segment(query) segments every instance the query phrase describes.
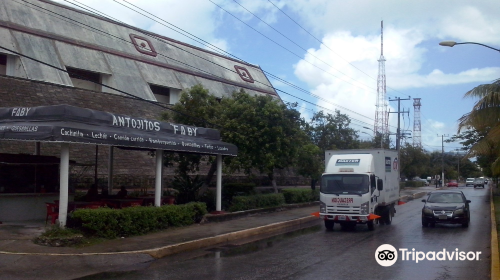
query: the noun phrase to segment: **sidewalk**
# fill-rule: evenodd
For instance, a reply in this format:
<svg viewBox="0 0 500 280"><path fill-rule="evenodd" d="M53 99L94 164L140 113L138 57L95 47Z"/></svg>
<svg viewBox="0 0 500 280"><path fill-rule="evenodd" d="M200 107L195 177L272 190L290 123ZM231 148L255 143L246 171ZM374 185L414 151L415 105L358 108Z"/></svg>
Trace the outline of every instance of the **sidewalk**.
<svg viewBox="0 0 500 280"><path fill-rule="evenodd" d="M424 196L429 192L442 189L444 189L440 187L436 188L435 186L423 186L425 187L411 188L404 188L400 190L400 201L404 201L404 202L415 199L420 198Z"/></svg>
<svg viewBox="0 0 500 280"><path fill-rule="evenodd" d="M236 219L214 222L208 222L179 228L175 228L141 236L122 238L107 241L94 245L81 248L65 247L47 247L34 244L31 239L43 232L45 226L44 222L19 224L7 223L0 225L0 254L29 255L99 255L122 254L147 254L155 258L159 258L180 252L212 246L254 236L276 234L299 227L320 224L321 220L311 214L320 210L317 202L291 208L281 208L274 212L258 213L251 211L237 215L233 213L220 215L243 216ZM422 187L401 190L401 200L406 201L423 196L428 192L437 189L433 187ZM219 216L217 220L225 220Z"/></svg>

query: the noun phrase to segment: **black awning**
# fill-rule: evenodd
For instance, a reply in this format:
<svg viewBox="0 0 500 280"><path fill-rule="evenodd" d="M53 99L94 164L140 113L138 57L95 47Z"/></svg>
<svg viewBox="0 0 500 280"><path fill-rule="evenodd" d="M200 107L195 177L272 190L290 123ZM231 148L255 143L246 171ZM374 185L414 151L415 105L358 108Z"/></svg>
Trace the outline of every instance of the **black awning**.
<svg viewBox="0 0 500 280"><path fill-rule="evenodd" d="M115 114L67 105L55 105L53 106L0 108L0 139L11 140L80 143L129 147L134 148L155 149L206 154L237 156L237 146L220 141L219 130L164 122Z"/></svg>

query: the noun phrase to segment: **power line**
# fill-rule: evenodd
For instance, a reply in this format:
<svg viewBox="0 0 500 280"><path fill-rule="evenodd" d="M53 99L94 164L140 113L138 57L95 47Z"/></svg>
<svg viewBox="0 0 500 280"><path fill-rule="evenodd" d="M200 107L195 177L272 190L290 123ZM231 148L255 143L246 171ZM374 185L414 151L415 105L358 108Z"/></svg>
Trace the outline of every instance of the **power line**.
<svg viewBox="0 0 500 280"><path fill-rule="evenodd" d="M322 45L326 47L328 49L333 53L342 59L350 65L364 74L370 78L376 81L377 81L377 79L371 76L357 67L353 64L347 60L345 59L323 42L317 38L307 30L303 27L296 21L287 14L270 0L268 0L272 5L287 17L298 26L307 33L318 42ZM387 88L389 88L396 92L399 92L400 94L404 94L390 87Z"/></svg>
<svg viewBox="0 0 500 280"><path fill-rule="evenodd" d="M291 39L275 28L262 19L235 0L232 1L234 2L244 9L253 16L259 20L279 34L283 37L285 38L293 44L312 56L326 65L336 70L348 78L354 81L362 84L368 88L369 88L369 86L359 81L357 81L347 75L340 70L329 64L320 58L316 56L308 50L301 46Z"/></svg>
<svg viewBox="0 0 500 280"><path fill-rule="evenodd" d="M104 35L112 37L129 44L133 44L133 43L113 35L109 33L80 22L69 18L39 6L29 3L29 4L57 15L64 18L68 19L73 22L77 22L79 24L89 28L90 31L95 32L97 31L104 34ZM307 103L323 109L331 111L331 110L327 108L313 103L302 98L296 96L287 92L273 87L257 81L256 82L263 84L276 90L280 92L290 96ZM212 76L222 78L202 69L195 67L181 61L177 60L165 55L158 53L160 55L173 60L180 63L206 73ZM205 60L206 59L192 53L176 46L168 43L155 36L151 36L151 34L142 32L147 35L169 45L180 49L185 51L190 54L194 55ZM237 73L233 70L225 67L213 62L209 61L210 62L234 73ZM344 108L345 110L364 116L356 112L335 104L329 103L335 106ZM371 125L360 120L351 117L352 120L360 122L369 125ZM26 0L20 0L22 1L26 3ZM68 22L66 20L58 18L59 19ZM206 123L208 121L202 120ZM134 98L139 98L138 96ZM153 102L148 100L146 101ZM106 85L103 86L107 87Z"/></svg>
<svg viewBox="0 0 500 280"><path fill-rule="evenodd" d="M267 39L280 47L298 58L303 60L314 67L340 80L350 84L354 86L359 87L359 86L343 79L337 76L332 73L327 71L320 67L310 62L304 58L285 47L256 29L243 21L233 14L222 7L211 0L208 0L212 3L233 17L237 20L244 24Z"/></svg>
<svg viewBox="0 0 500 280"><path fill-rule="evenodd" d="M374 120L369 117L349 109L343 106L330 102L327 100L304 89L301 88L266 71L262 70L262 71L276 79L298 90L308 94L316 98L334 106L369 119ZM175 45L169 43L156 36L140 31L140 32L161 42L177 48L188 53L213 64L237 74L237 72L207 59L199 56L188 51ZM287 92L278 89L256 80L256 82L273 89L301 100L303 100ZM116 2L121 5L146 17L152 20L165 26L165 25L158 21L121 3L114 0ZM140 8L135 5L123 0L124 1L140 10L157 18L156 16ZM169 24L193 36L192 34L172 24L167 22ZM247 63L243 60L232 55L230 55L241 61ZM214 76L219 77L206 71L205 72ZM159 53L161 55L168 58L173 59L169 57ZM204 70L194 67L195 69L203 71ZM115 37L114 35L104 32L109 35ZM119 39L128 43L128 41L118 38ZM167 21L158 18L161 20L165 22ZM189 66L188 64L181 62L182 63ZM74 1L80 3L79 1L73 0ZM98 13L106 15L101 12ZM70 3L74 5L74 3ZM318 105L312 104L316 106Z"/></svg>
<svg viewBox="0 0 500 280"><path fill-rule="evenodd" d="M92 82L99 85L116 91L126 95L134 99L146 102L163 108L187 117L195 119L202 122L214 126L222 127L221 126L210 122L204 119L192 116L184 113L165 106L159 103L139 97L124 91L118 89L95 81L90 81ZM67 70L61 68L42 61L7 48L0 46L0 48L9 52L29 59L44 65L69 74ZM73 72L72 74L84 80L89 80L85 77L77 74Z"/></svg>
<svg viewBox="0 0 500 280"><path fill-rule="evenodd" d="M327 103L342 109L372 120L374 120L369 117L349 109L343 106L330 102L326 99L312 93L272 74L262 69L263 72L276 79L288 85L297 90L301 91ZM237 72L207 59L199 56L175 45L169 43L160 38L149 33L138 30L142 33L163 43L164 43L188 53L222 68L237 74ZM116 2L121 5L146 17L160 24L165 25L158 21L121 3L114 0ZM192 67L196 69L217 77L219 77L211 73L192 66L188 64L178 61L172 58L159 53L161 55L167 58L172 59L176 61ZM295 96L283 91L256 80L254 81L258 83L271 88L277 91L283 92L285 94L295 97ZM123 1L157 18L156 16L130 3L125 0ZM104 33L126 42L131 43L127 41L108 33L104 32ZM193 36L192 34L172 24L167 22L169 24ZM237 57L230 54L232 56L245 63L249 63ZM75 4L64 0L65 1L74 5L79 6ZM177 32L177 31L167 26L165 26ZM106 15L105 13L99 12L101 14ZM186 35L181 33L191 39L193 39ZM73 0L74 1L80 3L79 1ZM90 8L94 11L96 9ZM203 40L195 36L197 38L203 41ZM159 18L160 20L165 21ZM90 27L94 29L96 28Z"/></svg>

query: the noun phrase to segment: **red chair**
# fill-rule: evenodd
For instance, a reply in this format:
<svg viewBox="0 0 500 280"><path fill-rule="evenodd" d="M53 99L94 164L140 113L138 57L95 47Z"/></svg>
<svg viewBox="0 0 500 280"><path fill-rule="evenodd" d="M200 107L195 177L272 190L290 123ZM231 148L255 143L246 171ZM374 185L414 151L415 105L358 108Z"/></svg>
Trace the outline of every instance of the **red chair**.
<svg viewBox="0 0 500 280"><path fill-rule="evenodd" d="M143 199L139 199L141 200L127 202L123 203L122 204L122 208L131 207L142 206L143 202Z"/></svg>
<svg viewBox="0 0 500 280"><path fill-rule="evenodd" d="M55 224L56 219L58 219L58 205L57 205L54 203L46 203L47 210L46 219L46 225L49 218L50 216L51 220L51 224Z"/></svg>

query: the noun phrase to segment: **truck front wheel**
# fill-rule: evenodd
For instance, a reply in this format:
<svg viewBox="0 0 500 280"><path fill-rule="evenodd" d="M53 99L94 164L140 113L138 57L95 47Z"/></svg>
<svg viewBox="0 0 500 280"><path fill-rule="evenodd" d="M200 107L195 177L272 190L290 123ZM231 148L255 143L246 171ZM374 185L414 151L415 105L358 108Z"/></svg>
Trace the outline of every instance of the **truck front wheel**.
<svg viewBox="0 0 500 280"><path fill-rule="evenodd" d="M373 229L374 231L374 221L372 220L373 221L369 221L367 222L368 230L372 231Z"/></svg>
<svg viewBox="0 0 500 280"><path fill-rule="evenodd" d="M325 227L326 229L331 231L332 229L333 231L334 225L334 221L328 220L323 221L325 222Z"/></svg>
<svg viewBox="0 0 500 280"><path fill-rule="evenodd" d="M379 224L384 225L384 224L389 225L392 223L392 216L393 210L392 206L387 206L381 209L380 210L379 214L381 217L377 220L379 220Z"/></svg>

